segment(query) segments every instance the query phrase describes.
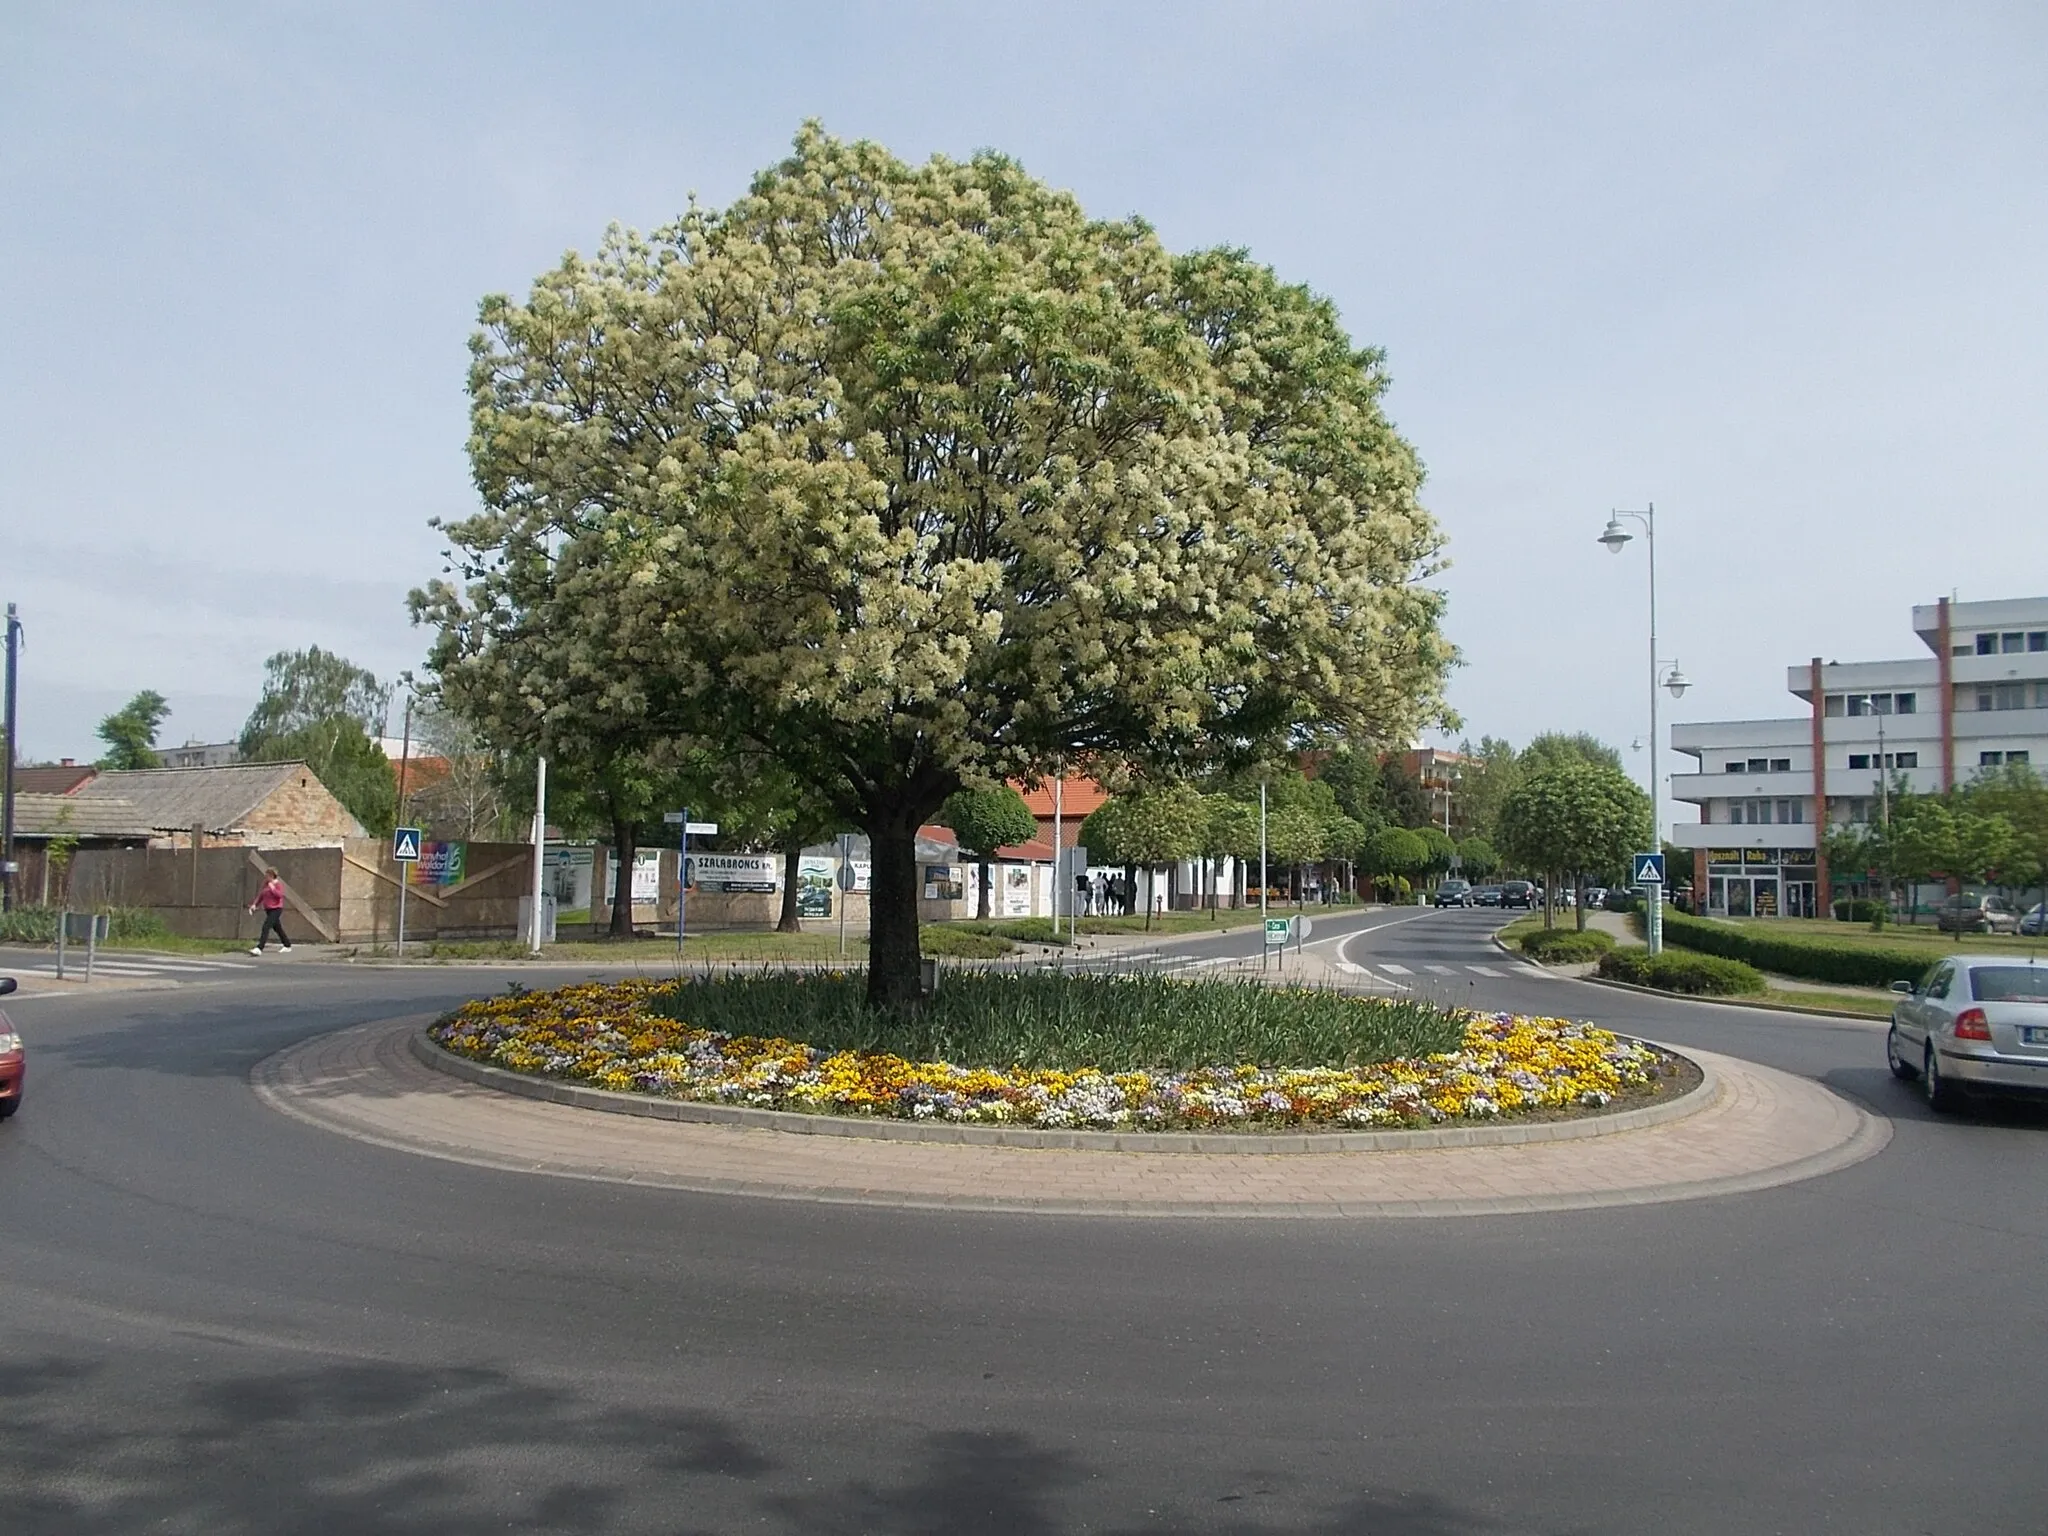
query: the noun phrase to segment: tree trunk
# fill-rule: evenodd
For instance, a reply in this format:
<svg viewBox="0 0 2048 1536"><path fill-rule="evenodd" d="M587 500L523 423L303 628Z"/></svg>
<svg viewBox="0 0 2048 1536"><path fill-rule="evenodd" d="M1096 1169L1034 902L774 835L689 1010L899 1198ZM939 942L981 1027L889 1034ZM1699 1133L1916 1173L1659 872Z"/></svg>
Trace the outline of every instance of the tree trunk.
<svg viewBox="0 0 2048 1536"><path fill-rule="evenodd" d="M799 889L801 866L802 840L796 837L784 850L784 873L782 906L776 932L797 934L802 931L799 913Z"/></svg>
<svg viewBox="0 0 2048 1536"><path fill-rule="evenodd" d="M1575 880L1575 926L1577 931L1584 932L1587 924L1584 876L1580 875Z"/></svg>
<svg viewBox="0 0 2048 1536"><path fill-rule="evenodd" d="M991 916L992 860L984 856L979 862L979 877L980 885L978 905L978 918L986 922Z"/></svg>
<svg viewBox="0 0 2048 1536"><path fill-rule="evenodd" d="M1544 889L1544 928L1548 930L1554 928L1554 895L1557 877L1554 872L1546 874Z"/></svg>
<svg viewBox="0 0 2048 1536"><path fill-rule="evenodd" d="M919 817L891 810L872 814L865 827L871 842L872 871L869 910L869 959L867 1001L871 1007L901 1011L916 1006L922 995L917 903L918 895L915 838Z"/></svg>
<svg viewBox="0 0 2048 1536"><path fill-rule="evenodd" d="M631 938L633 934L632 887L633 867L636 855L635 828L631 822L614 817L612 821L613 849L615 864L612 901L607 933L613 938Z"/></svg>

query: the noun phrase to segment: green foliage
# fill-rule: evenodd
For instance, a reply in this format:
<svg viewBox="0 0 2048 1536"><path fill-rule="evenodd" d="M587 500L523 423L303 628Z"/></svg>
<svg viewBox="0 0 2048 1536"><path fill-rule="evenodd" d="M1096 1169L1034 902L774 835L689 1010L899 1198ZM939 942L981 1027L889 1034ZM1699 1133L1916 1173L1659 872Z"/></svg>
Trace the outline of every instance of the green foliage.
<svg viewBox="0 0 2048 1536"><path fill-rule="evenodd" d="M1491 842L1497 841L1500 807L1524 774L1516 751L1506 739L1484 736L1477 746L1461 741L1458 751L1467 759L1459 773L1455 808L1471 836Z"/></svg>
<svg viewBox="0 0 2048 1536"><path fill-rule="evenodd" d="M1481 877L1495 873L1503 866L1500 855L1491 843L1481 836L1471 836L1458 843L1457 850L1463 872L1468 877Z"/></svg>
<svg viewBox="0 0 2048 1536"><path fill-rule="evenodd" d="M1146 787L1108 799L1084 820L1080 836L1095 862L1153 866L1198 856L1202 851L1210 822L1210 809L1204 796L1189 784L1174 782Z"/></svg>
<svg viewBox="0 0 2048 1536"><path fill-rule="evenodd" d="M1577 765L1608 769L1617 774L1625 773L1620 753L1590 734L1550 732L1536 736L1519 755L1518 766L1525 777L1562 767Z"/></svg>
<svg viewBox="0 0 2048 1536"><path fill-rule="evenodd" d="M1433 814L1429 793L1399 755L1390 755L1380 764L1380 812L1385 821L1397 827L1418 828L1429 825Z"/></svg>
<svg viewBox="0 0 2048 1536"><path fill-rule="evenodd" d="M351 718L341 717L309 725L284 735L258 740L252 761L303 761L373 837L388 837L396 823L397 783L392 764L377 743L371 740Z"/></svg>
<svg viewBox="0 0 2048 1536"><path fill-rule="evenodd" d="M1855 924L1870 924L1876 922L1882 909L1879 902L1867 898L1853 898L1836 901L1833 905L1833 915L1836 921Z"/></svg>
<svg viewBox="0 0 2048 1536"><path fill-rule="evenodd" d="M1049 916L988 920L978 919L946 924L948 930L988 935L1018 943L1067 945L1073 941L1065 926L1056 934ZM932 926L926 926L925 933L933 931Z"/></svg>
<svg viewBox="0 0 2048 1536"><path fill-rule="evenodd" d="M2013 831L1997 873L2001 885L2028 891L2048 886L2048 787L2029 764L2010 764L1981 770L1959 796L1965 809L1982 817L2002 819Z"/></svg>
<svg viewBox="0 0 2048 1536"><path fill-rule="evenodd" d="M1599 974L1607 978L1678 993L1706 996L1760 995L1766 988L1765 977L1743 961L1668 949L1656 956L1635 948L1616 948L1600 959Z"/></svg>
<svg viewBox="0 0 2048 1536"><path fill-rule="evenodd" d="M1411 876L1426 869L1430 856L1429 844L1414 831L1392 825L1382 827L1370 837L1360 853L1360 866L1367 874L1378 877Z"/></svg>
<svg viewBox="0 0 2048 1536"><path fill-rule="evenodd" d="M875 144L838 142L815 125L730 208L693 210L651 237L614 231L593 258L570 255L522 300L486 298L472 348L470 456L485 510L446 528L457 578L413 595L415 614L435 629L429 664L450 696L507 701L492 717L560 734L611 721L635 749L681 737L770 756L874 839L871 984L878 1004L915 995L914 829L963 784L1035 777L1081 757L1169 774L1357 731L1402 736L1444 714L1438 530L1417 502L1418 462L1382 411L1383 359L1352 344L1331 304L1230 249L1173 257L1141 220L1100 222L996 152L911 167Z"/></svg>
<svg viewBox="0 0 2048 1536"><path fill-rule="evenodd" d="M953 829L964 852L981 859L991 859L999 848L1021 844L1037 836L1040 824L1021 794L1007 784L986 789L972 788L962 790L949 797L936 817L937 824Z"/></svg>
<svg viewBox="0 0 2048 1536"><path fill-rule="evenodd" d="M1448 871L1457 852L1457 846L1453 839L1440 828L1432 826L1419 829L1415 833L1423 842L1427 850L1426 872L1439 874Z"/></svg>
<svg viewBox="0 0 2048 1536"><path fill-rule="evenodd" d="M362 736L382 736L393 689L342 657L315 646L304 650L278 652L267 658L262 692L240 735L244 758L266 758L265 746L276 739L344 721L351 722Z"/></svg>
<svg viewBox="0 0 2048 1536"><path fill-rule="evenodd" d="M924 956L969 959L995 959L1009 954L1014 946L1006 939L990 933L972 931L963 925L923 925L919 931L920 951Z"/></svg>
<svg viewBox="0 0 2048 1536"><path fill-rule="evenodd" d="M859 975L763 972L693 983L653 1004L661 1012L695 1026L743 1035L779 1034L827 1050L872 1050L961 1064L1049 1069L1094 1066L1107 1070L1190 1069L1217 1064L1353 1066L1456 1049L1464 1033L1459 1015L1424 1002L1366 1000L1330 991L1284 990L1252 983L1183 981L1148 975L1111 976L1085 973L948 971L934 996L907 1012L870 1007Z"/></svg>
<svg viewBox="0 0 2048 1536"><path fill-rule="evenodd" d="M1730 958L1780 975L1816 981L1882 987L1899 980L1917 981L1931 964L1929 952L1903 947L1892 949L1828 940L1823 928L1815 938L1768 934L1675 912L1667 907L1662 924L1666 943L1707 954Z"/></svg>
<svg viewBox="0 0 2048 1536"><path fill-rule="evenodd" d="M98 762L99 768L114 770L147 769L161 767L161 757L154 749L157 735L170 710L165 697L151 689L136 694L124 707L100 721L96 733L109 749Z"/></svg>
<svg viewBox="0 0 2048 1536"><path fill-rule="evenodd" d="M1599 959L1615 946L1611 934L1592 929L1577 931L1572 930L1540 929L1524 934L1519 941L1524 954L1542 963L1555 964L1575 963Z"/></svg>
<svg viewBox="0 0 2048 1536"><path fill-rule="evenodd" d="M1564 760L1529 773L1506 799L1501 811L1501 849L1517 867L1573 877L1626 870L1631 853L1647 845L1650 829L1649 798L1617 768Z"/></svg>
<svg viewBox="0 0 2048 1536"><path fill-rule="evenodd" d="M57 907L23 905L0 911L0 942L43 944L55 944L60 911ZM157 913L147 909L114 907L101 909L109 916L109 942L140 943L171 938L170 931Z"/></svg>
<svg viewBox="0 0 2048 1536"><path fill-rule="evenodd" d="M1316 781L1329 789L1339 812L1364 828L1370 829L1386 819L1384 788L1380 766L1371 754L1346 746L1334 752L1320 767Z"/></svg>

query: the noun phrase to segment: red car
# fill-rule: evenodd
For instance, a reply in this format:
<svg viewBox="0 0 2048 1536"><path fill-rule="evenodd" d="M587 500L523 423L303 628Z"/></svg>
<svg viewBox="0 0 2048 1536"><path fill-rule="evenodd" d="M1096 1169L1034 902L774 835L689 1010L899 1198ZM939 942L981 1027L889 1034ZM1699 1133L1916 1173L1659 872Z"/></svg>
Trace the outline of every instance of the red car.
<svg viewBox="0 0 2048 1536"><path fill-rule="evenodd" d="M25 1076L25 1054L21 1038L4 1012L0 1012L0 1120L9 1117L20 1107ZM0 977L0 996L16 991L17 983L12 977Z"/></svg>

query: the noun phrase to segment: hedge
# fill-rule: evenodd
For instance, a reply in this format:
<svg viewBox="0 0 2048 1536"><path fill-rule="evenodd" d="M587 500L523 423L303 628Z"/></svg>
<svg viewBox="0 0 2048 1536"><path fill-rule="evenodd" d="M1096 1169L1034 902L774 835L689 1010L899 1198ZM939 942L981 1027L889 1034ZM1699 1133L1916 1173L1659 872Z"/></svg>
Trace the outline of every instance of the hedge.
<svg viewBox="0 0 2048 1536"><path fill-rule="evenodd" d="M1929 951L1833 941L1820 934L1813 938L1761 934L1731 925L1666 910L1663 921L1663 936L1668 945L1739 961L1761 970L1808 980L1884 988L1897 980L1917 981L1939 957Z"/></svg>
<svg viewBox="0 0 2048 1536"><path fill-rule="evenodd" d="M48 906L19 906L0 913L0 942L54 944L60 909ZM156 911L138 908L103 909L109 917L109 937L111 941L141 942L170 938L170 931Z"/></svg>
<svg viewBox="0 0 2048 1536"><path fill-rule="evenodd" d="M1071 931L1066 926L1055 936L1051 917L1027 917L1022 918L981 920L977 919L946 922L945 927L954 931L990 936L1018 943L1047 944L1066 944L1072 942Z"/></svg>
<svg viewBox="0 0 2048 1536"><path fill-rule="evenodd" d="M1873 900L1864 897L1835 901L1833 908L1835 920L1850 923L1870 923L1876 920L1879 912L1878 904Z"/></svg>
<svg viewBox="0 0 2048 1536"><path fill-rule="evenodd" d="M1542 963L1559 964L1598 960L1615 946L1612 936L1604 932L1590 929L1582 932L1568 929L1539 930L1523 934L1519 942L1524 954Z"/></svg>
<svg viewBox="0 0 2048 1536"><path fill-rule="evenodd" d="M1741 962L1709 955L1669 950L1653 957L1643 950L1630 948L1610 951L1600 961L1599 974L1606 978L1683 994L1718 996L1754 995L1765 990L1765 977L1755 969Z"/></svg>

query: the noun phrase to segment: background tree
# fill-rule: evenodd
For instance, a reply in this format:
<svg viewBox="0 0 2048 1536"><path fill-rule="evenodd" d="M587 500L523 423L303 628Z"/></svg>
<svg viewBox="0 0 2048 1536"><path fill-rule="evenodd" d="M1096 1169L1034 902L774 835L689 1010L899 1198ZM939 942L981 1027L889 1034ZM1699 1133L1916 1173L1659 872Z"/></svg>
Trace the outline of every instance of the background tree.
<svg viewBox="0 0 2048 1536"><path fill-rule="evenodd" d="M772 756L869 834L874 861L868 998L882 1007L913 1003L919 990L914 832L961 784L1037 776L1074 757L1176 771L1290 742L1313 747L1348 733L1404 736L1445 714L1436 528L1417 503L1418 465L1381 410L1382 357L1352 345L1328 302L1227 249L1173 258L1140 221L1099 222L998 154L910 167L873 144L843 144L807 126L789 157L726 211L694 210L650 240L616 233L592 261L569 257L521 302L489 298L473 351L471 456L486 512L447 529L464 586L441 581L416 597L439 676L499 674L536 625L530 589L544 583L575 598L551 611L546 644L604 688L635 692L669 735L712 738Z"/></svg>
<svg viewBox="0 0 2048 1536"><path fill-rule="evenodd" d="M1124 864L1136 900L1135 870L1175 864L1199 856L1208 833L1211 812L1203 794L1183 781L1146 786L1110 799L1083 820L1081 839L1093 858L1099 846L1109 862ZM1152 902L1145 901L1145 927L1151 928Z"/></svg>
<svg viewBox="0 0 2048 1536"><path fill-rule="evenodd" d="M2048 896L2048 787L2028 764L2010 764L1982 770L1960 795L1961 804L1978 815L2001 817L2013 831L2000 870L2001 881L2024 897L2037 890Z"/></svg>
<svg viewBox="0 0 2048 1536"><path fill-rule="evenodd" d="M388 837L396 823L397 784L393 768L380 745L392 690L368 671L318 647L275 653L266 662L263 690L240 735L239 748L245 761L302 761L374 837Z"/></svg>
<svg viewBox="0 0 2048 1536"><path fill-rule="evenodd" d="M1255 864L1260 849L1257 806L1226 793L1217 792L1204 796L1206 812L1201 852L1204 856L1208 904L1213 911L1217 904L1216 862L1225 858L1235 861L1239 870L1236 888L1241 902L1246 884L1244 869Z"/></svg>
<svg viewBox="0 0 2048 1536"><path fill-rule="evenodd" d="M508 766L502 757L488 749L471 726L451 711L427 703L416 709L414 718L415 750L421 757L438 759L444 766L430 777L412 765L413 785L405 809L439 837L467 841L500 839L506 834Z"/></svg>
<svg viewBox="0 0 2048 1536"><path fill-rule="evenodd" d="M998 848L1024 843L1038 835L1038 820L1016 789L1006 784L988 788L967 788L948 797L937 816L938 824L954 830L963 850L978 861L980 884L978 915L983 920L991 918L991 864Z"/></svg>
<svg viewBox="0 0 2048 1536"><path fill-rule="evenodd" d="M1461 767L1457 794L1467 835L1490 841L1497 835L1500 806L1523 775L1518 753L1507 740L1484 735L1477 746L1461 740L1458 751L1467 759Z"/></svg>
<svg viewBox="0 0 2048 1536"><path fill-rule="evenodd" d="M1458 843L1458 852L1463 872L1469 877L1486 877L1501 869L1501 859L1493 845L1483 837L1471 836Z"/></svg>
<svg viewBox="0 0 2048 1536"><path fill-rule="evenodd" d="M143 690L119 710L104 718L97 727L97 734L109 749L97 762L101 769L124 770L157 768L162 765L161 757L154 749L157 735L170 710L164 696L152 690Z"/></svg>
<svg viewBox="0 0 2048 1536"><path fill-rule="evenodd" d="M1380 763L1380 806L1382 818L1392 825L1412 829L1432 824L1432 811L1429 792L1399 755L1390 755Z"/></svg>
<svg viewBox="0 0 2048 1536"><path fill-rule="evenodd" d="M1550 732L1537 735L1519 755L1518 766L1524 776L1575 763L1626 773L1619 751L1587 733Z"/></svg>
<svg viewBox="0 0 2048 1536"><path fill-rule="evenodd" d="M1426 868L1430 853L1428 845L1416 831L1384 824L1369 837L1360 854L1361 867L1377 882L1394 882L1406 880Z"/></svg>
<svg viewBox="0 0 2048 1536"><path fill-rule="evenodd" d="M1554 894L1559 876L1569 876L1581 887L1588 872L1616 872L1627 867L1631 854L1644 846L1651 829L1648 796L1617 767L1567 758L1529 774L1503 802L1500 833L1506 855L1523 868L1545 872L1545 926L1554 926ZM1585 927L1585 903L1577 903L1577 927Z"/></svg>
<svg viewBox="0 0 2048 1536"><path fill-rule="evenodd" d="M1427 850L1427 861L1423 868L1427 874L1441 876L1449 871L1458 850L1458 844L1439 827L1432 826L1416 829L1416 833L1423 841Z"/></svg>

